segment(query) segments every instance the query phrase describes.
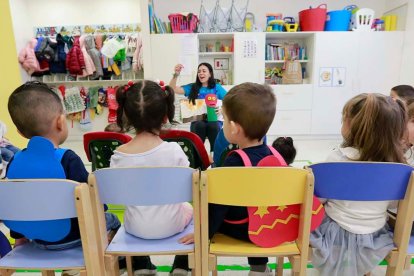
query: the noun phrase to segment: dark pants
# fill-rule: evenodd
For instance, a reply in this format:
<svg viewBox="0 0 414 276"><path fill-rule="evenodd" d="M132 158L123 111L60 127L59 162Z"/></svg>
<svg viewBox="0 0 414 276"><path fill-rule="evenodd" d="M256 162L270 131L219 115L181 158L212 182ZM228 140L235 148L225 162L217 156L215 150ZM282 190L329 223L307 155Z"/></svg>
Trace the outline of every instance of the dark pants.
<svg viewBox="0 0 414 276"><path fill-rule="evenodd" d="M210 145L210 151L212 152L214 149L214 145L217 135L219 132L221 128L222 124L222 122L218 121L216 122L200 121L194 121L196 122L191 122L190 129L190 131L198 135L201 139L204 144L206 137L208 138Z"/></svg>

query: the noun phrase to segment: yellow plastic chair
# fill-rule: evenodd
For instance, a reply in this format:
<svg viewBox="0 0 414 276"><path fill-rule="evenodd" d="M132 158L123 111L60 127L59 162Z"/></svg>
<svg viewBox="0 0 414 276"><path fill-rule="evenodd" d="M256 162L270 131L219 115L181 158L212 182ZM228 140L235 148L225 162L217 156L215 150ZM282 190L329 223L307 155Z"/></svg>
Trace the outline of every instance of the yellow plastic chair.
<svg viewBox="0 0 414 276"><path fill-rule="evenodd" d="M189 266L192 270L194 275L201 276L201 252L200 233L199 200L200 191L199 184L199 171L186 167L135 167L133 168L107 168L98 170L91 174L88 180L96 219L98 228L97 232L100 237L100 250L104 253L106 274L119 276L118 256L127 256L127 267L129 276L133 276L131 265L131 256L163 255L189 255ZM103 203L143 206L174 204L192 201L194 209L193 221L180 233L164 239L141 239L131 235L126 232L122 225L109 244L106 236ZM181 237L194 232L194 244L184 245L177 242Z"/></svg>
<svg viewBox="0 0 414 276"><path fill-rule="evenodd" d="M314 184L313 173L309 170L286 167L261 167L245 168L228 167L224 168L216 168L202 172L201 181L201 218L203 219L201 227L202 257L202 275L208 275L209 271L213 271L213 275L217 275L216 269L218 256L275 257L281 258L287 256L292 264L293 275L305 275L309 248L309 236L312 211L312 204ZM222 234L216 234L209 242L208 223L208 203L237 206L275 206L297 204L302 204L299 225L299 236L297 241L271 248L262 248L251 243L231 238Z"/></svg>

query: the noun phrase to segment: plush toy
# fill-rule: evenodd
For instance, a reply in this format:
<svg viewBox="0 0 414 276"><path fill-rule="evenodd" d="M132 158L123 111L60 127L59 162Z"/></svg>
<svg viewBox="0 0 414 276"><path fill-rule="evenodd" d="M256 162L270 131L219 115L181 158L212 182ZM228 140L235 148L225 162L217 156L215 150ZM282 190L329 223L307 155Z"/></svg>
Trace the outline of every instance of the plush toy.
<svg viewBox="0 0 414 276"><path fill-rule="evenodd" d="M205 100L207 108L207 121L212 122L218 121L217 120L217 115L216 111L217 101L217 96L214 94L208 94L205 96Z"/></svg>

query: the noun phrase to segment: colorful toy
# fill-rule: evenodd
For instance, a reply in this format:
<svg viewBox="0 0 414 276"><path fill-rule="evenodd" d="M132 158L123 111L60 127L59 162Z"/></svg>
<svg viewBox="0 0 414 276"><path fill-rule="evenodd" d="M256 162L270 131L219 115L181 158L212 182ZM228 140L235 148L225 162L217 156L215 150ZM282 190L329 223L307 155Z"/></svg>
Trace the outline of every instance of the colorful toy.
<svg viewBox="0 0 414 276"><path fill-rule="evenodd" d="M205 100L207 108L207 121L212 122L218 121L217 120L216 108L217 104L217 96L214 94L208 94L207 96L206 94Z"/></svg>
<svg viewBox="0 0 414 276"><path fill-rule="evenodd" d="M294 21L296 20L292 17L287 17L283 18L286 31L289 32L296 32L298 28L299 24Z"/></svg>

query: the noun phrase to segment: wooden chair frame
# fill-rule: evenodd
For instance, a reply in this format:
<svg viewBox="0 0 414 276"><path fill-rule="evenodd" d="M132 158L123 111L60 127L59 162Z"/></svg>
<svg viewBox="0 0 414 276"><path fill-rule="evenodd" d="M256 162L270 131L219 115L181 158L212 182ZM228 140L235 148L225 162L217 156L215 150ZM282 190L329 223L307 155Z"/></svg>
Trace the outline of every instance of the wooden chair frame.
<svg viewBox="0 0 414 276"><path fill-rule="evenodd" d="M313 175L310 170L306 170L287 167L283 167L267 168L263 167L241 168L215 168L201 173L201 215L203 222L201 226L202 262L202 275L208 275L209 271L213 271L213 275L217 275L216 267L217 265L217 256L225 256L270 257L268 256L281 257L288 256L292 264L292 270L294 275L305 275L309 249L309 239L311 218L312 214L313 187ZM261 248L257 249L258 253L244 252L211 252L208 229L208 203L242 206L268 206L296 204L302 203L299 221L299 236L294 245L296 251L281 251L277 252L278 247L270 248ZM278 188L289 186L292 182L296 182L296 190L300 186L301 191L296 193L303 193L300 195L296 194L294 203L271 191L287 190ZM250 193L244 196L241 194L247 191L254 191L255 195L252 198ZM230 194L235 193L237 190L236 195L232 196L230 200L225 198Z"/></svg>
<svg viewBox="0 0 414 276"><path fill-rule="evenodd" d="M80 232L82 243L82 248L85 266L75 267L63 267L58 265L51 267L52 266L42 267L25 267L24 265L20 266L6 267L0 267L0 276L11 276L16 269L40 269L43 276L49 276L54 275L54 270L65 269L79 269L81 276L99 276L104 275L104 265L103 254L98 251L98 246L95 234L95 229L92 225L94 219L92 211L92 207L88 185L84 183L79 183L70 180L56 179L38 179L34 180L28 179L23 180L6 180L0 181L0 185L7 181L6 185L18 185L24 182L30 185L38 185L40 190L42 186L42 182L49 182L54 185L61 185L60 183L70 184L74 186L74 192L73 197L74 203L78 217ZM51 196L48 190L44 190L45 197ZM53 251L46 250L43 252L53 255ZM9 254L13 255L13 251L17 249L20 250L20 246L19 246L11 251ZM29 246L29 244L21 245L22 246ZM65 249L59 252L65 252ZM8 219L4 217L1 219ZM34 207L38 209L40 207Z"/></svg>
<svg viewBox="0 0 414 276"><path fill-rule="evenodd" d="M140 252L138 247L135 252L121 252L114 254L105 251L108 245L108 241L106 233L103 206L100 199L97 180L94 174L90 175L88 180L92 202L93 202L93 211L96 223L96 232L100 238L98 244L99 250L104 255L106 275L119 275L118 256L126 256L128 276L133 276L132 263L131 257L134 256L157 255L181 255L188 254L189 260L189 266L192 270L192 274L197 276L201 274L201 256L200 217L199 206L200 188L199 184L200 178L200 173L198 170L194 170L192 177L192 192L194 212L193 218L194 224L194 251L180 251L158 252ZM124 168L119 168L118 170L126 169ZM114 170L112 169L104 169L107 170Z"/></svg>

